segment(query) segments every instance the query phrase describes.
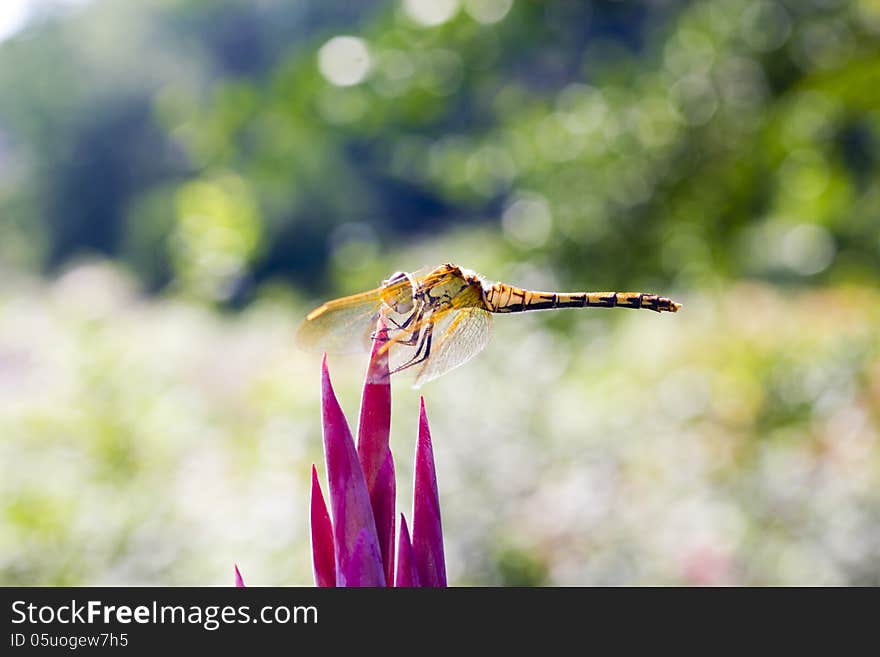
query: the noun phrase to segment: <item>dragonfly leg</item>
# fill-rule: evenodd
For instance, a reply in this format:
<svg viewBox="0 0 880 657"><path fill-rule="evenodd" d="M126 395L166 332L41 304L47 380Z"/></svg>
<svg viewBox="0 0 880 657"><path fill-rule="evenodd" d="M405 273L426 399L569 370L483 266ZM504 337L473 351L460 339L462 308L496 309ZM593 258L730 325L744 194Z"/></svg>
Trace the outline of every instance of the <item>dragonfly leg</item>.
<svg viewBox="0 0 880 657"><path fill-rule="evenodd" d="M418 309L414 309L402 323L398 323L397 321L390 317L383 311L383 318L393 326L392 330L405 330L420 313ZM378 331L372 331L369 335L369 340L375 340L378 336ZM413 344L416 342L410 340L410 341L400 344Z"/></svg>
<svg viewBox="0 0 880 657"><path fill-rule="evenodd" d="M410 314L405 321L399 324L389 317L389 321L394 324L398 331L406 331L411 324L415 321L415 326L418 326L424 313L423 307L419 307ZM405 340L395 340L394 343L400 345L412 346L417 344L421 338L421 332L409 329L410 336Z"/></svg>
<svg viewBox="0 0 880 657"><path fill-rule="evenodd" d="M432 340L432 330L433 326L429 324L422 333L420 341L415 353L411 359L390 372L391 375L416 365L424 361L430 356Z"/></svg>
<svg viewBox="0 0 880 657"><path fill-rule="evenodd" d="M417 317L421 316L421 306L413 310L409 315L404 322L399 324L391 318L387 318L396 328L402 330L407 328L413 321Z"/></svg>

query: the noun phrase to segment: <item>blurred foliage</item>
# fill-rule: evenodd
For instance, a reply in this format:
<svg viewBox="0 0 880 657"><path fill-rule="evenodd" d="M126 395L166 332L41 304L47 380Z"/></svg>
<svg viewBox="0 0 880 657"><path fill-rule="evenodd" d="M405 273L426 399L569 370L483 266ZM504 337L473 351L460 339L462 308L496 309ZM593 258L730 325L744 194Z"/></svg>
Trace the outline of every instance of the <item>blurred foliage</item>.
<svg viewBox="0 0 880 657"><path fill-rule="evenodd" d="M880 4L875 0L552 0L408 0L369 3L268 0L91 0L75 11L47 12L0 46L0 412L0 584L229 584L234 560L250 584L310 583L307 511L309 463L321 461L317 358L297 351L291 337L311 298L370 287L395 270L451 261L505 281L545 289L643 289L673 296L686 307L674 317L625 312L543 313L500 319L486 354L425 388L435 445L451 582L459 584L880 584L880 294ZM403 509L407 508L418 395L396 380L393 437ZM334 380L349 418L355 416L364 361L331 357Z"/></svg>
<svg viewBox="0 0 880 657"><path fill-rule="evenodd" d="M0 46L0 85L16 92L0 97L0 225L3 260L53 268L85 249L123 258L153 290L170 283L197 296L224 302L247 300L261 282L281 276L326 293L353 279L370 286L396 266L387 264L407 241L485 223L483 253L544 269L569 284L630 288L672 282L684 288L744 274L779 282L872 279L880 270L878 144L880 131L880 12L875 1L718 0L709 2L549 2L486 0L386 3L135 0L123 4L98 0L77 16L46 20ZM235 188L203 209L181 200L220 181Z"/></svg>

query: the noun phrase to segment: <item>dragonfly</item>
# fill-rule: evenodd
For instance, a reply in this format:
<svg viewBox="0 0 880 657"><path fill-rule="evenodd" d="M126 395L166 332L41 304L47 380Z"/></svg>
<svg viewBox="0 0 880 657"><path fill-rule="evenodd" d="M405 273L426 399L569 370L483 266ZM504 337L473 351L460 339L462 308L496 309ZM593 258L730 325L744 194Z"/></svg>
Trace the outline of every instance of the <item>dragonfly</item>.
<svg viewBox="0 0 880 657"><path fill-rule="evenodd" d="M677 312L682 305L666 297L639 292L545 292L528 290L503 283L490 281L475 272L447 262L421 275L400 271L393 274L375 289L326 302L310 312L299 328L297 340L302 347L326 351L347 352L369 348L371 341L378 338L377 326L384 326L382 337L386 341L378 353L389 353L389 375L412 369L416 372L414 387L418 387L467 362L485 348L490 339L493 314L572 308L610 308L615 307L652 310L658 312Z"/></svg>

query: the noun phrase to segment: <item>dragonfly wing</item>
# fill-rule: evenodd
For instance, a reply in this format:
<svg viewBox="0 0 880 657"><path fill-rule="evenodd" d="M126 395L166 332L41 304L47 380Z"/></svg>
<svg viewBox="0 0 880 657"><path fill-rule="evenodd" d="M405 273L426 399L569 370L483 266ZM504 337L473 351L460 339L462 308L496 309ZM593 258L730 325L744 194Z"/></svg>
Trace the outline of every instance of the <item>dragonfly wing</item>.
<svg viewBox="0 0 880 657"><path fill-rule="evenodd" d="M384 303L385 298L401 302L412 297L412 289L408 280L404 280L398 283L388 285L365 292L329 301L310 312L299 328L297 336L298 344L308 350L339 352L356 352L369 350L380 312L384 311L390 321L399 323L405 320L405 315L394 312Z"/></svg>
<svg viewBox="0 0 880 657"><path fill-rule="evenodd" d="M415 366L419 369L414 386L418 387L467 362L486 347L491 335L492 315L483 308L468 306L447 311L434 317L431 339L431 348L429 356L422 365Z"/></svg>
<svg viewBox="0 0 880 657"><path fill-rule="evenodd" d="M382 298L383 288L330 301L312 311L299 327L296 340L299 345L308 350L346 353L362 351L369 349L373 332L383 304Z"/></svg>

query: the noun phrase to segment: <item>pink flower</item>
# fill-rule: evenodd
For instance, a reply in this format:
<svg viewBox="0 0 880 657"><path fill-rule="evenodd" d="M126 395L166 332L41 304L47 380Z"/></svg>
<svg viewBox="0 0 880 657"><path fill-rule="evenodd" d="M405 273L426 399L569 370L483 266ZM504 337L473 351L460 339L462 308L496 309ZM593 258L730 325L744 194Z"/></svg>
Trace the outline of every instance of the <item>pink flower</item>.
<svg viewBox="0 0 880 657"><path fill-rule="evenodd" d="M395 571L395 503L396 489L394 463L389 444L391 412L391 393L387 353L380 349L387 339L385 328L381 323L374 344L363 390L356 449L348 425L333 391L325 357L322 370L323 437L329 485L331 514L329 514L313 467L311 515L313 562L316 584L320 586L447 586L440 511L430 433L422 398L416 452L412 541L402 514Z"/></svg>
<svg viewBox="0 0 880 657"><path fill-rule="evenodd" d="M421 402L415 463L414 500L411 538L403 513L395 552L395 506L396 488L394 462L389 445L391 414L391 392L387 351L381 350L387 339L387 330L380 320L363 389L356 447L347 421L333 391L325 354L322 366L322 420L324 449L329 485L330 512L323 496L316 467L312 465L310 517L313 569L317 586L360 586L439 587L447 585L438 492L431 439L423 397ZM243 587L244 583L236 565L235 586Z"/></svg>

